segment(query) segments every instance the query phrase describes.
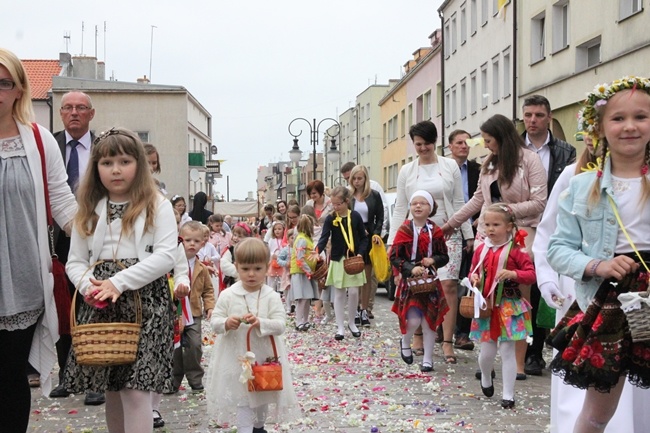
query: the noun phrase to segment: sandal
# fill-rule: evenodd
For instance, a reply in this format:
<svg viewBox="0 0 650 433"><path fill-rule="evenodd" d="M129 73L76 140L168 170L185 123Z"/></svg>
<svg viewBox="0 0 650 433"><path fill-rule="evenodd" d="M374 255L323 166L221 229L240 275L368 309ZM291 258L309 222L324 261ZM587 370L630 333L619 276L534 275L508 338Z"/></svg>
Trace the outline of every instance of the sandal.
<svg viewBox="0 0 650 433"><path fill-rule="evenodd" d="M40 379L39 375L35 374L30 374L29 373L28 378L29 387L36 388L41 386Z"/></svg>
<svg viewBox="0 0 650 433"><path fill-rule="evenodd" d="M423 356L424 354L424 349L422 348L412 348L412 352L414 356Z"/></svg>
<svg viewBox="0 0 650 433"><path fill-rule="evenodd" d="M448 355L443 353L443 355L445 359L446 364L457 364L457 357L454 355ZM451 341L442 341L443 345L446 344L448 344L452 346L452 351L453 349L453 342ZM444 353L444 348L443 351Z"/></svg>

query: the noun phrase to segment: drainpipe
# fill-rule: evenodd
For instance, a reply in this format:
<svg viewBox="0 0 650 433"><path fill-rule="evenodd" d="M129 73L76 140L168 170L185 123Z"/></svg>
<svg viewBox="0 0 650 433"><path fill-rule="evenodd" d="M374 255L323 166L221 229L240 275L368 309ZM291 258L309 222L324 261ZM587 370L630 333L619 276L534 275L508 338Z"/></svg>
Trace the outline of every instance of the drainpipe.
<svg viewBox="0 0 650 433"><path fill-rule="evenodd" d="M513 41L513 50L512 48L513 57L512 68L513 66L512 77L512 92L513 96L512 105L512 115L513 121L516 125L518 109L517 92L517 71L518 69L517 52L517 0L512 2L513 6L513 13L512 17L513 21L513 27L512 31Z"/></svg>
<svg viewBox="0 0 650 433"><path fill-rule="evenodd" d="M441 55L440 59L441 67L440 65L441 73L441 88L444 95L440 95L441 101L442 113L442 121L440 137L440 141L441 145L439 146L441 155L444 156L444 146L446 134L445 133L445 112L446 108L445 103L445 60L445 42L444 23L444 19L443 14L439 9L438 13L440 18L441 24Z"/></svg>

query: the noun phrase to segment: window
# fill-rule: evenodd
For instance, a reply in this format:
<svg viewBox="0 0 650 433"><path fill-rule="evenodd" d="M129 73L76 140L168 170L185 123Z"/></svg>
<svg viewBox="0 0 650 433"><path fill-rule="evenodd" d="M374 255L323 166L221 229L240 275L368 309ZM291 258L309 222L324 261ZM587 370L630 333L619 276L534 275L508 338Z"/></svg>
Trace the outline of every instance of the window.
<svg viewBox="0 0 650 433"><path fill-rule="evenodd" d="M147 131L138 131L137 134L140 139L143 143L145 143L149 142L149 132ZM194 138L194 146L196 146L196 141Z"/></svg>
<svg viewBox="0 0 650 433"><path fill-rule="evenodd" d="M477 31L478 12L477 7L477 0L470 0L470 34L473 36Z"/></svg>
<svg viewBox="0 0 650 433"><path fill-rule="evenodd" d="M553 5L553 32L552 36L553 52L557 52L569 46L569 5L568 0L563 0Z"/></svg>
<svg viewBox="0 0 650 433"><path fill-rule="evenodd" d="M499 102L500 95L499 90L500 90L499 63L499 57L498 55L492 58L492 103L496 103Z"/></svg>
<svg viewBox="0 0 650 433"><path fill-rule="evenodd" d="M466 78L463 78L460 83L461 87L460 88L460 99L459 103L460 107L460 119L463 120L467 117L467 95L466 82Z"/></svg>
<svg viewBox="0 0 650 433"><path fill-rule="evenodd" d="M400 125L400 137L404 137L406 133L406 111L404 108L401 112Z"/></svg>
<svg viewBox="0 0 650 433"><path fill-rule="evenodd" d="M510 69L510 47L503 51L503 96L505 97L510 96L511 92L510 77L511 72Z"/></svg>
<svg viewBox="0 0 650 433"><path fill-rule="evenodd" d="M360 150L361 154L364 154L365 152L365 137L361 137Z"/></svg>
<svg viewBox="0 0 650 433"><path fill-rule="evenodd" d="M598 65L601 61L601 55L600 51L601 45L601 38L599 35L598 37L588 41L576 47L576 71L580 71L593 66Z"/></svg>
<svg viewBox="0 0 650 433"><path fill-rule="evenodd" d="M470 111L472 115L477 112L478 93L477 84L477 74L475 69L470 75Z"/></svg>
<svg viewBox="0 0 650 433"><path fill-rule="evenodd" d="M365 108L366 107L362 106L360 108L360 116L359 116L361 120L359 120L363 123L365 118L364 114L364 110Z"/></svg>
<svg viewBox="0 0 650 433"><path fill-rule="evenodd" d="M642 0L619 0L619 20L622 20L642 11L643 7L642 6Z"/></svg>
<svg viewBox="0 0 650 433"><path fill-rule="evenodd" d="M454 13L451 18L451 50L452 54L456 52L457 48L457 33L458 35L457 26L457 21L456 14Z"/></svg>
<svg viewBox="0 0 650 433"><path fill-rule="evenodd" d="M410 129L411 124L412 126L413 124L413 105L411 104L409 104L408 109L408 119L407 124Z"/></svg>
<svg viewBox="0 0 650 433"><path fill-rule="evenodd" d="M423 120L423 96L419 96L416 100L416 102L415 123L419 122Z"/></svg>
<svg viewBox="0 0 650 433"><path fill-rule="evenodd" d="M466 8L464 3L461 7L460 18L460 42L462 46L466 41L467 37L467 23Z"/></svg>
<svg viewBox="0 0 650 433"><path fill-rule="evenodd" d="M492 4L493 16L495 16L498 14L499 8L498 3L499 5L499 0L492 0Z"/></svg>
<svg viewBox="0 0 650 433"><path fill-rule="evenodd" d="M451 45L451 38L450 23L448 20L445 24L444 29L444 33L443 37L444 41L444 46L443 44L445 58L449 58L451 51L450 49Z"/></svg>
<svg viewBox="0 0 650 433"><path fill-rule="evenodd" d="M366 119L369 120L371 118L370 103L367 103L366 106Z"/></svg>
<svg viewBox="0 0 650 433"><path fill-rule="evenodd" d="M487 64L488 63L484 63L481 67L481 108L483 109L487 108L488 102L489 91L488 87Z"/></svg>
<svg viewBox="0 0 650 433"><path fill-rule="evenodd" d="M487 24L488 20L489 12L489 8L488 6L489 0L482 0L481 3L481 25L483 26Z"/></svg>
<svg viewBox="0 0 650 433"><path fill-rule="evenodd" d="M455 84L451 89L451 121L452 125L457 123L457 87Z"/></svg>
<svg viewBox="0 0 650 433"><path fill-rule="evenodd" d="M442 88L442 84L439 80L436 84L436 117L441 115L442 113L442 97L443 93Z"/></svg>
<svg viewBox="0 0 650 433"><path fill-rule="evenodd" d="M445 106L446 108L444 114L444 123L447 128L450 124L451 100L450 102L451 95L450 97L450 92L449 90L445 92Z"/></svg>
<svg viewBox="0 0 650 433"><path fill-rule="evenodd" d="M421 120L430 120L432 116L431 115L431 91L427 91L423 96L423 119Z"/></svg>
<svg viewBox="0 0 650 433"><path fill-rule="evenodd" d="M383 141L383 145L384 149L386 147L388 142L387 129L387 125L385 122L382 127L383 127L383 135L382 133Z"/></svg>
<svg viewBox="0 0 650 433"><path fill-rule="evenodd" d="M541 61L545 58L545 11L532 19L531 28L531 64Z"/></svg>
<svg viewBox="0 0 650 433"><path fill-rule="evenodd" d="M369 152L371 151L371 144L370 135L367 135L366 138L366 151ZM369 165L367 168L370 169Z"/></svg>

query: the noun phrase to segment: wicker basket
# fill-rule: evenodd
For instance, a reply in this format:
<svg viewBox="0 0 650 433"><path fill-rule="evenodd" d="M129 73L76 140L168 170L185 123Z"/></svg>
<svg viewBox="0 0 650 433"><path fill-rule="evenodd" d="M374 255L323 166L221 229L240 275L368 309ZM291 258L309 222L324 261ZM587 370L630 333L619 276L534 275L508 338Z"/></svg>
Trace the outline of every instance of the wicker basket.
<svg viewBox="0 0 650 433"><path fill-rule="evenodd" d="M328 271L328 265L326 260L318 260L314 271L312 275L312 279L319 280L320 280L327 277Z"/></svg>
<svg viewBox="0 0 650 433"><path fill-rule="evenodd" d="M273 335L269 335L274 355L276 362L259 364L257 362L252 366L253 378L248 381L248 392L267 391L279 391L283 389L282 372L282 367L279 360ZM250 335L253 329L251 326L247 333L247 351L251 352L250 341Z"/></svg>
<svg viewBox="0 0 650 433"><path fill-rule="evenodd" d="M133 291L136 308L136 323L94 323L82 325L77 325L76 314L76 290L72 300L70 319L70 325L72 340L72 345L78 365L99 366L124 365L133 363L136 359L141 329L142 317L142 309L139 291Z"/></svg>
<svg viewBox="0 0 650 433"><path fill-rule="evenodd" d="M438 288L437 283L438 283L436 275L429 274L425 274L420 276L407 278L406 281L406 286L411 294L421 294L434 292Z"/></svg>
<svg viewBox="0 0 650 433"><path fill-rule="evenodd" d="M351 257L349 256L343 260L344 271L349 275L355 275L361 273L365 269L365 265L364 260L362 256L353 256Z"/></svg>
<svg viewBox="0 0 650 433"><path fill-rule="evenodd" d="M650 307L644 302L640 302L640 308L628 311L625 312L633 342L645 342L650 340ZM635 293L642 298L648 298L650 295L649 291Z"/></svg>
<svg viewBox="0 0 650 433"><path fill-rule="evenodd" d="M459 306L459 313L464 317L470 319L474 319L474 296L473 292L469 292L469 295L463 296L461 298ZM492 313L492 307L490 302L488 299L487 303L488 305L486 309L479 309L479 317L477 318L485 319L490 317Z"/></svg>

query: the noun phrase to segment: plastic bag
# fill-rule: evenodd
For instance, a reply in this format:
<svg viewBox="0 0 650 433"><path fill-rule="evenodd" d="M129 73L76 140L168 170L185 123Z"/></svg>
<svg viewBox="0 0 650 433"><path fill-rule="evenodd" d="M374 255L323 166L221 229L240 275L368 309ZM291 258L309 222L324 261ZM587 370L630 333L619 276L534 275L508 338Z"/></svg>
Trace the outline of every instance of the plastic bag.
<svg viewBox="0 0 650 433"><path fill-rule="evenodd" d="M369 255L378 282L386 281L390 276L391 270L387 252L383 241L379 235L373 235L372 239L378 239L379 241L376 245L373 241Z"/></svg>

